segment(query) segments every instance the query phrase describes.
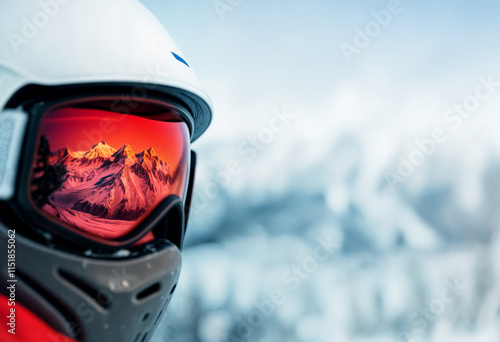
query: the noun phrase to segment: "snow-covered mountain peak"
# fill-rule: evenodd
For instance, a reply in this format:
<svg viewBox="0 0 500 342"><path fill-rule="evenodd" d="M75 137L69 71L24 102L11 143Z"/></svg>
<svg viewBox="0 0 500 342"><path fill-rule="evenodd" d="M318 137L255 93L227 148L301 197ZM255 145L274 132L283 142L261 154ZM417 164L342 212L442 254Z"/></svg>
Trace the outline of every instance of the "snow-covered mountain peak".
<svg viewBox="0 0 500 342"><path fill-rule="evenodd" d="M108 145L105 141L101 141L93 146L88 152L84 154L84 158L91 159L99 157L104 158L108 158L112 156L113 154L117 152L117 150Z"/></svg>
<svg viewBox="0 0 500 342"><path fill-rule="evenodd" d="M119 150L115 152L112 156L114 158L113 162L125 161L128 164L133 164L137 162L137 159L136 154L132 148L129 144L124 144Z"/></svg>

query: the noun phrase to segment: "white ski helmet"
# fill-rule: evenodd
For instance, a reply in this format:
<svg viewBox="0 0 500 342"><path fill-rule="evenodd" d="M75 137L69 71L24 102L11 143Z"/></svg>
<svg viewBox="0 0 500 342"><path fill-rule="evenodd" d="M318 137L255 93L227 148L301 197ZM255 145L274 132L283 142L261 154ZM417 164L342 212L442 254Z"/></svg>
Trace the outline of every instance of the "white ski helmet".
<svg viewBox="0 0 500 342"><path fill-rule="evenodd" d="M194 71L166 30L154 16L137 0L25 0L21 1L0 1L0 109L4 107L15 94L28 85L53 86L62 86L103 83L136 84L140 87L145 83L168 95L175 97L184 102L192 115L194 127L191 137L193 141L205 131L211 120L211 102L202 88Z"/></svg>

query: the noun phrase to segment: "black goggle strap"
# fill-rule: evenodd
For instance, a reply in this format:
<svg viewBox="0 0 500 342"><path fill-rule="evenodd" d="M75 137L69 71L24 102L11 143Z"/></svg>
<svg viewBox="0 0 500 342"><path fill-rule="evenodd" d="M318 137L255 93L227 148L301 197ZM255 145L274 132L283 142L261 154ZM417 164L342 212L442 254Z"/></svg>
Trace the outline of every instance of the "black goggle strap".
<svg viewBox="0 0 500 342"><path fill-rule="evenodd" d="M197 156L195 151L191 151L191 158L189 179L187 192L186 197L184 210L185 212L185 226L184 228L186 231L188 222L191 204L192 203L193 191L194 183L195 179L195 175L197 160Z"/></svg>
<svg viewBox="0 0 500 342"><path fill-rule="evenodd" d="M10 199L14 196L17 172L19 162L22 151L24 137L28 120L28 114L21 110L9 110L0 111L0 199L5 201Z"/></svg>

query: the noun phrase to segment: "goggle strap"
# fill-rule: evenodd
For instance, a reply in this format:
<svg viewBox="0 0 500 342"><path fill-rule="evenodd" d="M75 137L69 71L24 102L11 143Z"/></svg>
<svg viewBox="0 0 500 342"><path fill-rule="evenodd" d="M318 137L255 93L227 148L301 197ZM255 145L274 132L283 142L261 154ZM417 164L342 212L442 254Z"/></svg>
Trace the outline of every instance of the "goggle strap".
<svg viewBox="0 0 500 342"><path fill-rule="evenodd" d="M193 194L193 190L195 178L195 174L197 161L197 156L195 151L191 150L191 154L190 169L188 187L186 195L186 199L184 208L185 212L185 220L184 235L187 228L187 226L189 218L190 210Z"/></svg>
<svg viewBox="0 0 500 342"><path fill-rule="evenodd" d="M28 114L18 109L9 109L0 112L0 200L8 200L14 197L17 172L19 161L22 151L23 141L28 120Z"/></svg>

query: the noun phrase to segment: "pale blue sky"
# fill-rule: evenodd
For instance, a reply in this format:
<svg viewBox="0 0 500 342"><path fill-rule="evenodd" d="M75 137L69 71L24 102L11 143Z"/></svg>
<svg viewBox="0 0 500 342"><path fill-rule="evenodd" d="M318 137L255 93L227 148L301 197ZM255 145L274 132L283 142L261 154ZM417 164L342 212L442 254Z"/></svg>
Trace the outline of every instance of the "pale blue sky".
<svg viewBox="0 0 500 342"><path fill-rule="evenodd" d="M323 108L331 97L331 93L342 81L370 77L377 69L396 88L407 82L425 80L429 82L442 77L452 77L458 73L484 73L498 71L497 62L500 44L498 39L500 4L495 1L417 1L401 0L402 12L394 16L390 25L383 30L362 53L354 56L351 64L346 63L338 45L342 42L353 42L355 27L362 27L372 19L369 13L387 8L388 1L367 1L354 3L345 1L283 1L246 0L224 15L224 20L220 19L213 5L214 1L181 1L143 0L144 4L149 7L167 28L200 76L214 100L217 112L215 130L223 125L217 117L228 120L238 114L244 122L247 110L261 112L270 107L282 105L303 107L310 106Z"/></svg>

